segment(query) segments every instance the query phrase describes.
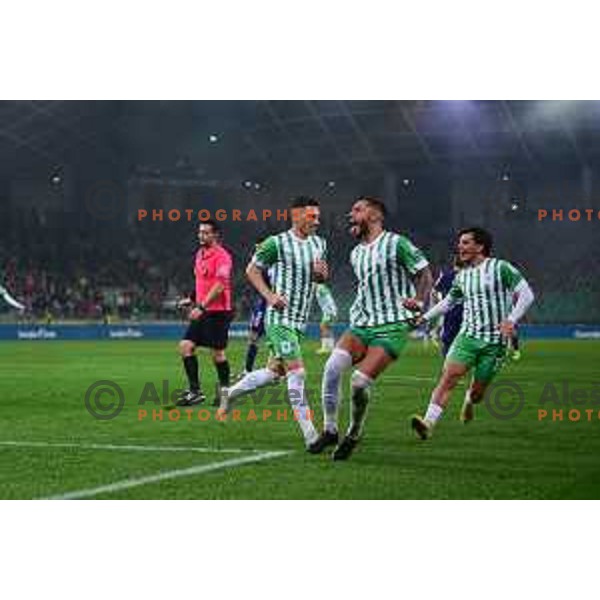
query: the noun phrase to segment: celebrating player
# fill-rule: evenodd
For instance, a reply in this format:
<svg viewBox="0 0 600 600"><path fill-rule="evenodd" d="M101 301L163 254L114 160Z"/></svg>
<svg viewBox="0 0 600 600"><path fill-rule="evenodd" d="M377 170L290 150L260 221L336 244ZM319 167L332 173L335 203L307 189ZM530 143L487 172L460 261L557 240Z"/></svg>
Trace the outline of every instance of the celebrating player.
<svg viewBox="0 0 600 600"><path fill-rule="evenodd" d="M305 373L300 344L313 300L315 280L324 281L328 275L328 268L325 259L326 245L324 240L315 234L319 223L320 214L318 201L308 197L299 197L292 203L293 224L290 230L267 238L258 248L246 271L249 281L266 300L268 305L266 316L266 336L271 352L267 367L249 373L228 390L221 407L225 413L229 412L233 400L238 396L273 382L287 374L287 383L289 398L307 445L317 438L305 392ZM265 280L264 269L269 269L271 286Z"/></svg>
<svg viewBox="0 0 600 600"><path fill-rule="evenodd" d="M427 259L405 236L384 230L385 206L378 198L361 197L353 204L350 214L350 233L360 242L352 251L350 260L357 280L357 294L350 310L350 329L343 334L325 365L322 384L322 400L324 416L324 428L318 439L309 447L309 451L316 454L339 442L337 418L340 381L343 372L357 365L351 379L351 423L344 438L331 455L334 460L343 460L349 457L360 439L369 399L369 389L377 377L393 362L397 359L406 343L410 327L409 322L430 293L432 278Z"/></svg>
<svg viewBox="0 0 600 600"><path fill-rule="evenodd" d="M320 332L321 346L317 351L318 354L329 354L334 350L335 341L332 329L332 323L337 319L337 307L332 294L328 286L322 282L316 285L316 296L322 315L320 326Z"/></svg>
<svg viewBox="0 0 600 600"><path fill-rule="evenodd" d="M229 385L230 369L225 352L228 340L228 333L233 314L232 307L232 259L230 253L219 243L219 230L215 221L207 220L198 225L198 239L200 246L195 259L195 301L188 297L180 302L180 306L189 308L190 324L179 345L180 352L189 384L189 389L184 392L176 405L189 406L203 402L205 397L201 390L198 369L198 362L195 352L197 346L211 348L221 392L225 393Z"/></svg>
<svg viewBox="0 0 600 600"><path fill-rule="evenodd" d="M425 321L446 313L456 304L463 302L463 322L459 333L449 350L438 385L433 391L425 417L415 416L412 420L412 427L420 438L427 439L448 404L451 392L463 376L472 368L473 376L462 407L461 418L465 424L474 418L474 405L481 401L489 384L502 365L506 354L506 340L511 338L516 324L525 313L533 301L534 297L530 287L519 271L506 261L491 257L492 237L487 231L478 227L460 230L458 240L458 255L463 267L458 273L448 295L421 317ZM514 294L518 294L516 302L511 301Z"/></svg>

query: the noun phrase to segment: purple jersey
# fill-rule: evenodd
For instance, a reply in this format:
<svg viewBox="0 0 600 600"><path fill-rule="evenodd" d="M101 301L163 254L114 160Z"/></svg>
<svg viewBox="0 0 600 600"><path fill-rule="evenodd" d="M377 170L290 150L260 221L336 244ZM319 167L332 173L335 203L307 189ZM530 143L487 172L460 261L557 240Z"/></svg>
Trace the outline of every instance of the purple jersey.
<svg viewBox="0 0 600 600"><path fill-rule="evenodd" d="M462 324L463 312L462 303L453 307L444 315L443 320L442 333L441 337L443 341L451 342L457 334ZM457 273L453 267L443 268L433 288L444 297L449 293Z"/></svg>
<svg viewBox="0 0 600 600"><path fill-rule="evenodd" d="M252 307L250 319L250 328L260 336L264 335L265 331L264 319L267 307L267 301L261 294L257 293ZM270 281L266 271L263 271L263 276L266 282L270 287Z"/></svg>

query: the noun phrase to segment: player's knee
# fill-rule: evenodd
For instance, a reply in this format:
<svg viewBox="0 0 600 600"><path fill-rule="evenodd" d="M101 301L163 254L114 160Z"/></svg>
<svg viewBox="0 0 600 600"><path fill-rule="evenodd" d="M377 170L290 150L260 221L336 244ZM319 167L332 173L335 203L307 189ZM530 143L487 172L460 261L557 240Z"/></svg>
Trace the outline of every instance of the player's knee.
<svg viewBox="0 0 600 600"><path fill-rule="evenodd" d="M294 368L290 367L288 370L287 375L288 380L293 379L297 381L300 380L304 380L306 376L306 372L303 366L297 366Z"/></svg>
<svg viewBox="0 0 600 600"><path fill-rule="evenodd" d="M352 358L350 353L345 350L336 347L331 353L325 365L325 372L328 374L332 374L341 373L351 367L352 363Z"/></svg>
<svg viewBox="0 0 600 600"><path fill-rule="evenodd" d="M369 388L373 383L373 379L359 370L355 370L352 374L351 381L351 385L353 389L360 389L365 390Z"/></svg>
<svg viewBox="0 0 600 600"><path fill-rule="evenodd" d="M267 368L271 371L276 374L276 376L280 378L286 376L286 367L284 361L278 358L270 358L267 364Z"/></svg>
<svg viewBox="0 0 600 600"><path fill-rule="evenodd" d="M226 360L226 355L224 350L213 350L213 358L214 362L218 363L227 361Z"/></svg>
<svg viewBox="0 0 600 600"><path fill-rule="evenodd" d="M479 382L474 382L469 389L469 397L471 401L476 404L480 402L483 398L485 393L486 388L485 384L477 383Z"/></svg>
<svg viewBox="0 0 600 600"><path fill-rule="evenodd" d="M440 387L446 390L450 390L454 389L460 380L463 374L450 370L446 370L443 375L440 383Z"/></svg>
<svg viewBox="0 0 600 600"><path fill-rule="evenodd" d="M183 356L189 356L193 354L194 350L194 344L189 340L181 340L179 343L179 351L182 357Z"/></svg>

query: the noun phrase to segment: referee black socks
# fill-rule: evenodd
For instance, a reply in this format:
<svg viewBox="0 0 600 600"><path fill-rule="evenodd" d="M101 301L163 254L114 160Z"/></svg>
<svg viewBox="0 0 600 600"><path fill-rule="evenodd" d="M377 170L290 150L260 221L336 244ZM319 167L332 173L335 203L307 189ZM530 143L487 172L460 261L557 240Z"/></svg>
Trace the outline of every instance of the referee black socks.
<svg viewBox="0 0 600 600"><path fill-rule="evenodd" d="M198 370L198 361L196 355L189 356L183 357L183 362L186 373L188 379L189 385L190 390L197 392L200 388Z"/></svg>
<svg viewBox="0 0 600 600"><path fill-rule="evenodd" d="M230 367L229 362L226 360L222 362L216 362L215 367L217 371L219 383L221 387L229 387L230 381Z"/></svg>

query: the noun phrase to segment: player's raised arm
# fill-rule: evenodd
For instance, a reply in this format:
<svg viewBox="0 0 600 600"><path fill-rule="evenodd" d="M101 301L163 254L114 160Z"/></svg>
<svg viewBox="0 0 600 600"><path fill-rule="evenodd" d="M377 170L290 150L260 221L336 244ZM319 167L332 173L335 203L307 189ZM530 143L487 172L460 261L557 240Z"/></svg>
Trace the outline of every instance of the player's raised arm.
<svg viewBox="0 0 600 600"><path fill-rule="evenodd" d="M455 280L448 294L427 311L422 317L422 321L430 321L449 312L452 308L463 301L463 292L459 281Z"/></svg>
<svg viewBox="0 0 600 600"><path fill-rule="evenodd" d="M447 296L442 299L436 304L427 311L422 317L422 321L429 321L445 314L453 307L461 301L454 299L449 293Z"/></svg>

